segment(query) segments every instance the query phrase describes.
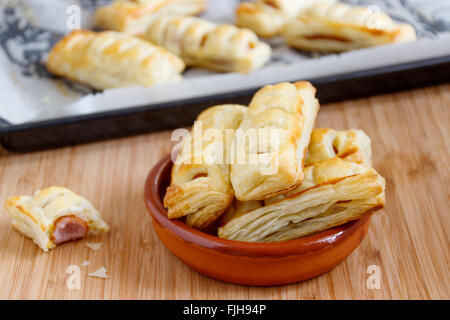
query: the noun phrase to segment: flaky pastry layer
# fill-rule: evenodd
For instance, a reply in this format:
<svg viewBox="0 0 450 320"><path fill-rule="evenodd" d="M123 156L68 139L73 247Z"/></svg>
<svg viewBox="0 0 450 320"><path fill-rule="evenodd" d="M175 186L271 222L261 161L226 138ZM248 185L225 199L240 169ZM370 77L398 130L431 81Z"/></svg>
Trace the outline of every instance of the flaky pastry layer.
<svg viewBox="0 0 450 320"><path fill-rule="evenodd" d="M317 162L305 168L305 177L304 182L300 187L286 195L281 196L261 202L252 204L253 210L243 213L236 212L232 218L217 230L219 237L232 240L258 242L289 240L319 232L324 230L359 218L368 213L384 207L384 199L385 181L375 170L364 164L348 162L339 158L334 158ZM248 209L248 205L234 205L234 208Z"/></svg>

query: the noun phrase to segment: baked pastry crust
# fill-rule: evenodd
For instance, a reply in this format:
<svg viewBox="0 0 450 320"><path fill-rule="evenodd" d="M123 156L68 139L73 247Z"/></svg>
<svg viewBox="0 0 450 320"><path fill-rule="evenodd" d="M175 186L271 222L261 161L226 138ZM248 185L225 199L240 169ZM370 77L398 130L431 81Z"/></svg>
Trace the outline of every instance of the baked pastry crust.
<svg viewBox="0 0 450 320"><path fill-rule="evenodd" d="M332 158L338 157L350 162L363 163L372 166L371 159L372 155L371 148L371 139L361 130L351 129L353 130L338 131L328 128L321 128L312 130L311 139L305 159L305 167L319 161Z"/></svg>
<svg viewBox="0 0 450 320"><path fill-rule="evenodd" d="M181 17L165 16L153 20L144 36L145 39L157 45L162 46L181 57L190 66L194 66L203 67L223 72L234 72L247 73L253 70L260 68L266 64L270 57L271 51L270 46L260 41L256 35L250 30L238 28L232 25L218 25L200 18L190 17Z"/></svg>
<svg viewBox="0 0 450 320"><path fill-rule="evenodd" d="M234 194L229 177L230 167L227 156L231 139L226 138L227 129L237 129L244 116L247 107L239 105L221 105L207 109L199 115L192 130L190 139L184 139L178 156L173 166L171 176L171 184L167 189L164 199L164 206L168 208L168 217L172 219L187 216L185 223L199 229L204 229L217 219L229 206L234 198Z"/></svg>
<svg viewBox="0 0 450 320"><path fill-rule="evenodd" d="M52 186L37 192L32 196L20 196L8 198L5 204L6 208L12 219L12 226L22 234L27 237L31 238L35 244L45 251L54 248L56 245L53 238L55 229L55 225L58 220L64 217L74 217L78 220L79 218L87 227L89 233L105 232L109 230L109 226L102 220L99 212L84 198L78 195L66 188Z"/></svg>
<svg viewBox="0 0 450 320"><path fill-rule="evenodd" d="M55 75L62 76L74 81L86 84L96 89L102 89L137 85L148 86L158 83L181 80L181 73L185 66L182 60L165 49L153 45L143 40L125 34L112 31L107 31L98 33L82 30L76 30L63 38L55 45L49 54L46 65L48 70Z"/></svg>
<svg viewBox="0 0 450 320"><path fill-rule="evenodd" d="M416 39L415 29L410 24L396 24L386 13L375 12L367 8L361 7L353 7L339 2L337 3L318 3L311 7L301 11L296 18L289 21L282 30L282 34L288 44L293 47L304 50L331 52L338 52L399 42L412 41Z"/></svg>
<svg viewBox="0 0 450 320"><path fill-rule="evenodd" d="M205 10L207 0L115 0L109 5L103 6L97 9L95 13L95 25L100 28L107 30L111 30L135 34L143 34L147 29L152 20L158 17L166 15L195 15Z"/></svg>
<svg viewBox="0 0 450 320"><path fill-rule="evenodd" d="M231 180L237 199L241 201L262 200L293 190L301 184L303 179L303 162L319 107L318 101L315 97L316 90L309 82L301 81L294 84L287 83L265 86L254 95L247 112L239 128L242 134L237 134L233 142L232 150L238 155L243 154L245 159L236 158L231 167ZM261 130L267 132L268 138L252 139L249 134ZM273 139L277 135L279 139ZM253 144L251 140L257 140Z"/></svg>
<svg viewBox="0 0 450 320"><path fill-rule="evenodd" d="M300 11L305 9L318 2L335 2L338 0L257 0L249 2L242 2L238 7L236 11L236 25L253 30L258 36L265 37L272 37L280 34L283 27L289 20L296 17Z"/></svg>
<svg viewBox="0 0 450 320"><path fill-rule="evenodd" d="M371 140L363 131L354 129L339 131L328 128L317 128L312 131L310 142L305 158L305 166L309 166L317 162L328 159L339 158L349 162L364 164L371 166L372 162ZM297 192L295 189L293 191L261 201L240 201L235 199L232 204L220 218L220 225L223 226L229 221L253 210L285 198Z"/></svg>
<svg viewBox="0 0 450 320"><path fill-rule="evenodd" d="M344 223L360 218L364 215L382 208L385 201L385 181L375 170L366 165L346 161L339 158L322 160L305 168L305 181L295 192L272 201L264 201L259 208L233 218L218 230L219 237L232 240L256 242L281 241L293 239L319 232Z"/></svg>

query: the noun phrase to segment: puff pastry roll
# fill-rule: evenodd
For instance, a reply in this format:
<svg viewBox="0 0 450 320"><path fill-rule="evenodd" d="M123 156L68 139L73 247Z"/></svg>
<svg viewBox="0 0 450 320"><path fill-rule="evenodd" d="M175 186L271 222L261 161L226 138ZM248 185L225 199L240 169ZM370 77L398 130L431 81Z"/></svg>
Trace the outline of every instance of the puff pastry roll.
<svg viewBox="0 0 450 320"><path fill-rule="evenodd" d="M52 186L37 192L32 196L20 196L7 199L6 204L6 208L12 219L12 226L25 236L31 238L35 244L45 251L53 248L57 245L65 242L82 238L90 233L105 232L109 230L109 226L102 220L99 212L84 198L65 188Z"/></svg>
<svg viewBox="0 0 450 320"><path fill-rule="evenodd" d="M158 17L166 15L195 15L205 10L207 0L114 0L111 4L101 7L96 10L94 18L96 26L103 29L124 32L132 34L143 34L147 29L152 20Z"/></svg>
<svg viewBox="0 0 450 320"><path fill-rule="evenodd" d="M339 52L361 48L381 45L398 42L411 41L415 40L416 36L414 28L408 24L396 24L386 13L376 12L363 7L354 7L341 3L330 4L328 3L319 3L311 7L301 11L297 17L286 24L282 32L283 36L288 44L297 49L330 52Z"/></svg>
<svg viewBox="0 0 450 320"><path fill-rule="evenodd" d="M364 215L384 207L385 180L375 170L366 165L346 161L339 158L334 158L317 162L313 165L306 167L304 171L305 177L303 184L290 195L272 202L260 202L260 208L251 211L234 217L218 230L219 237L233 240L255 242L284 241L313 234L345 223L360 218Z"/></svg>
<svg viewBox="0 0 450 320"><path fill-rule="evenodd" d="M232 25L218 25L202 19L193 17L173 17L167 16L153 20L144 36L145 39L157 45L162 46L183 58L187 65L203 67L218 71L229 72L234 71L242 73L247 73L255 69L261 68L270 58L271 50L270 46L260 41L256 35L250 30L238 28Z"/></svg>
<svg viewBox="0 0 450 320"><path fill-rule="evenodd" d="M96 89L102 89L137 85L148 86L158 83L181 80L180 72L184 70L185 66L182 60L165 49L153 45L143 40L125 34L112 31L107 31L98 33L82 30L76 30L66 36L57 43L50 52L46 64L49 71L55 75L64 77L74 81L86 84Z"/></svg>
<svg viewBox="0 0 450 320"><path fill-rule="evenodd" d="M237 199L241 201L262 200L287 192L299 186L303 179L303 166L305 154L309 144L312 130L319 107L318 101L315 97L316 89L308 82L302 81L294 84L286 83L265 86L255 94L233 141L232 149L237 155L232 164L230 177ZM253 132L257 134L254 138L250 137Z"/></svg>
<svg viewBox="0 0 450 320"><path fill-rule="evenodd" d="M164 206L168 208L168 217L172 219L187 216L185 222L189 225L199 229L206 228L220 216L229 206L234 198L234 194L229 178L230 166L226 156L232 139L226 137L228 129L236 130L244 116L247 108L240 105L221 105L207 109L199 115L192 130L190 139L184 139L176 161L173 166L171 176L171 184L167 189L164 199Z"/></svg>
<svg viewBox="0 0 450 320"><path fill-rule="evenodd" d="M312 130L311 139L305 160L305 167L319 161L332 158L338 157L347 161L366 164L371 166L371 158L372 154L371 147L371 139L361 130L353 130L338 131L328 128L321 128Z"/></svg>
<svg viewBox="0 0 450 320"><path fill-rule="evenodd" d="M262 37L272 37L280 34L283 27L289 20L296 17L300 11L318 2L326 2L330 3L338 1L336 0L256 0L249 2L244 2L239 5L236 11L236 25L253 30L256 34Z"/></svg>

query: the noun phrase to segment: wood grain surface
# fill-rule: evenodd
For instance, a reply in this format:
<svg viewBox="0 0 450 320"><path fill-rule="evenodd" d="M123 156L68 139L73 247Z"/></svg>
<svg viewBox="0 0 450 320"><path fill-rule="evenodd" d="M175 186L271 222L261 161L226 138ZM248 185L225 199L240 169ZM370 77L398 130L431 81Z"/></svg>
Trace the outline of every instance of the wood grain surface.
<svg viewBox="0 0 450 320"><path fill-rule="evenodd" d="M11 228L9 216L3 208L0 217L0 299L200 299L446 299L450 298L449 240L450 224L449 192L450 178L450 84L322 106L316 126L340 129L361 128L372 138L374 166L387 180L387 207L374 216L367 238L346 260L330 272L317 278L294 285L264 288L233 285L209 279L190 269L170 253L157 238L143 200L143 187L146 176L154 164L171 149L170 132L162 132L115 140L28 154L10 154L3 150L0 154L0 200L2 204L8 196L31 194L37 189L52 185L65 186L86 197L102 212L104 218L112 227L111 233L63 245L48 253L43 252L29 240L23 237ZM81 272L81 288L69 290L66 285L68 265L79 265ZM380 267L381 289L367 289L367 269L371 264ZM103 266L107 268L108 279L91 278L87 274ZM85 242L103 242L103 247L98 251L93 251L86 246ZM90 266L81 266L84 260L90 261Z"/></svg>

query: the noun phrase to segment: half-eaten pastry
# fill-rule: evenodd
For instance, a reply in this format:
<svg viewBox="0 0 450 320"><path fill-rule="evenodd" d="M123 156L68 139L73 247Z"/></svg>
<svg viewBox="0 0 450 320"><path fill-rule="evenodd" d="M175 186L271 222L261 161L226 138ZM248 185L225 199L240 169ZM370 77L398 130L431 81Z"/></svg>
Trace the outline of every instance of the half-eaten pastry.
<svg viewBox="0 0 450 320"><path fill-rule="evenodd" d="M330 3L338 1L336 0L255 0L248 2L242 2L238 7L236 11L236 25L253 30L256 34L262 37L272 37L278 35L281 31L284 25L291 19L296 17L300 11L305 9L319 2L326 2Z"/></svg>
<svg viewBox="0 0 450 320"><path fill-rule="evenodd" d="M166 15L195 15L205 10L207 0L114 0L111 4L98 8L95 13L95 26L105 30L111 30L135 34L141 34L146 31L151 21L158 17Z"/></svg>
<svg viewBox="0 0 450 320"><path fill-rule="evenodd" d="M158 83L181 80L181 73L185 67L184 63L180 58L163 48L158 47L138 38L123 33L108 31L96 33L84 30L76 30L66 36L57 43L50 52L46 65L48 70L55 75L64 77L74 81L79 82L100 90L110 88L131 86L135 85L148 86Z"/></svg>
<svg viewBox="0 0 450 320"><path fill-rule="evenodd" d="M233 141L232 150L236 156L231 167L231 180L237 199L241 201L261 200L285 193L296 188L302 183L304 158L310 141L311 134L319 107L318 101L315 97L316 89L308 82L302 81L294 84L286 83L265 86L255 94Z"/></svg>
<svg viewBox="0 0 450 320"><path fill-rule="evenodd" d="M42 250L47 251L62 243L82 238L90 233L105 232L109 231L109 226L102 220L100 214L86 199L63 187L48 187L48 188L38 191L32 196L20 196L7 199L6 204L6 208L12 219L12 226L22 234L27 237L31 238L35 244L39 246Z"/></svg>
<svg viewBox="0 0 450 320"><path fill-rule="evenodd" d="M271 50L270 46L259 40L255 33L247 29L241 29L234 26L225 24L219 25L200 18L190 17L176 17L166 16L153 20L144 36L145 39L156 45L164 47L173 53L179 55L185 62L189 66L194 66L203 67L223 72L234 72L247 73L253 70L258 69L265 65L270 58Z"/></svg>
<svg viewBox="0 0 450 320"><path fill-rule="evenodd" d="M339 2L337 3L319 3L304 10L300 11L299 15L284 26L282 33L287 43L291 46L298 49L305 50L329 52L338 52L399 42L412 41L416 39L416 34L414 28L408 24L398 24L391 19L387 14L369 9L364 7L353 7Z"/></svg>
<svg viewBox="0 0 450 320"><path fill-rule="evenodd" d="M228 220L224 226L219 228L218 233L219 237L233 240L253 242L268 242L289 240L309 235L358 219L367 214L383 208L385 200L385 181L375 170L366 165L346 161L339 158L334 158L317 162L305 168L304 172L305 178L301 186L288 194L278 197L273 201L259 202L259 208L243 213L236 210L234 216L228 216ZM246 207L242 205L234 205L234 208Z"/></svg>
<svg viewBox="0 0 450 320"><path fill-rule="evenodd" d="M186 224L202 230L219 218L232 202L234 195L230 180L230 166L227 158L232 138L226 136L239 127L247 108L240 105L221 105L207 109L200 114L195 122L190 136L184 138L181 148L172 169L171 178L171 184L167 189L164 199L164 205L168 210L168 217L172 219L186 216Z"/></svg>

